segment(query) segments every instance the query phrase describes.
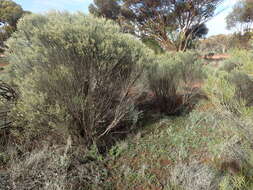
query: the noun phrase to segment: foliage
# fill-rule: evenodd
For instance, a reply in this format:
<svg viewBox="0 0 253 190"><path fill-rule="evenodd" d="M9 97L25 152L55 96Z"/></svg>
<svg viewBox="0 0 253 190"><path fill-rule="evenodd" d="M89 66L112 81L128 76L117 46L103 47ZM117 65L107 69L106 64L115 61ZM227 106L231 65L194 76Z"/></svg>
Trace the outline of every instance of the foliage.
<svg viewBox="0 0 253 190"><path fill-rule="evenodd" d="M11 34L15 31L17 22L24 14L29 13L25 11L24 11L21 6L15 3L14 1L10 0L0 0L0 22L3 23L4 23L4 27L1 28L0 37L0 45L3 46L3 42L10 37Z"/></svg>
<svg viewBox="0 0 253 190"><path fill-rule="evenodd" d="M53 190L57 189L66 190L80 190L84 189L91 190L96 189L100 190L105 189L109 189L106 180L109 176L109 172L101 162L95 161L91 161L86 158L86 152L80 147L74 147L69 139L68 142L65 146L57 147L51 147L45 146L38 150L34 150L30 153L25 155L23 159L19 159L15 158L10 169L10 173L11 179L12 189L24 190L31 189L44 189Z"/></svg>
<svg viewBox="0 0 253 190"><path fill-rule="evenodd" d="M250 32L243 32L245 33L241 33L227 34L228 35L221 34L209 37L205 39L201 40L198 41L197 48L196 48L199 52L203 54L212 53L219 53L217 54L226 53L230 53L231 50L236 49L245 49L249 50L251 49L251 45L252 33Z"/></svg>
<svg viewBox="0 0 253 190"><path fill-rule="evenodd" d="M203 71L199 60L197 55L191 52L184 53L176 53L178 54L169 53L160 56L160 57L155 64L149 66L148 72L147 77L148 75L149 86L154 94L156 101L161 112L168 114L176 114L180 113L184 110L186 105L188 105L194 97L198 91L198 88L196 88L194 83L199 83L203 76Z"/></svg>
<svg viewBox="0 0 253 190"><path fill-rule="evenodd" d="M218 84L219 82L219 87L215 86L215 93L212 93L212 96L209 95L210 100L215 106L215 113L214 115L215 123L218 127L216 133L223 136L223 137L212 142L209 144L210 149L213 153L213 164L222 172L223 176L220 181L219 185L219 189L222 190L236 189L240 190L247 189L251 189L253 183L252 176L252 170L251 170L253 162L252 157L253 154L251 137L252 133L252 120L248 117L252 115L252 108L245 107L244 102L235 98L234 97L236 91L232 88L230 83L228 83L226 78L220 78ZM218 95L218 91L222 94L223 95Z"/></svg>
<svg viewBox="0 0 253 190"><path fill-rule="evenodd" d="M226 60L224 64L221 68L221 70L225 70L227 72L227 76L226 80L232 85L234 85L235 89L234 95L237 100L241 99L246 102L244 103L247 105L251 105L253 100L252 98L253 98L251 94L253 87L253 81L251 76L252 66L252 56L248 51L244 50L235 50L231 51L231 57L227 60Z"/></svg>
<svg viewBox="0 0 253 190"><path fill-rule="evenodd" d="M214 186L218 186L219 179L215 180L219 173L216 169L209 165L212 159L212 154L209 150L209 144L216 142L218 138L223 138L218 132L216 126L212 127L213 125L212 121L207 113L200 113L196 111L189 114L191 115L176 117L166 117L152 124L146 125L143 131L136 135L127 139L124 143L124 153L119 155L118 159L109 161L109 167L112 168L112 175L116 178L112 181L118 189L134 189L134 187L139 187L140 189L157 188L164 187L164 189L173 190L191 189L191 187L205 187L209 190ZM118 146L122 146L120 143ZM192 175L186 175L190 173Z"/></svg>
<svg viewBox="0 0 253 190"><path fill-rule="evenodd" d="M219 190L234 190L232 189L241 190L252 189L253 187L253 181L249 177L242 174L234 176L232 175L228 175L223 178L219 186Z"/></svg>
<svg viewBox="0 0 253 190"><path fill-rule="evenodd" d="M237 66L238 68L238 64L236 63L232 60L225 60L220 67L220 70L227 71L225 72L230 72L234 70Z"/></svg>
<svg viewBox="0 0 253 190"><path fill-rule="evenodd" d="M252 189L253 185L252 171L253 161L252 139L253 133L252 117L253 111L253 61L252 52L238 49L229 52L230 56L221 67L203 66L199 55L192 52L166 53L162 55L157 42L151 38L143 38L144 44L130 35L121 33L122 29L113 22L108 20L77 14L51 12L44 15L30 15L21 20L18 25L18 30L8 41L10 60L12 64L9 71L10 84L17 86L19 90L19 99L12 109L10 115L15 121L11 129L12 141L8 146L15 146L14 154L6 146L0 154L0 164L6 164L10 177L12 189L120 189L160 189L177 190L188 189L225 190L234 189L239 190ZM102 145L108 138L115 138L118 129L127 129L138 120L139 110L135 110L139 100L140 86L146 86L138 79L147 79L149 86L147 93L152 102L152 108L160 120L148 121L122 141L114 144L106 154L102 156L98 145ZM230 46L218 44L229 42L230 36L216 36L207 48L219 52ZM194 104L194 110L187 115L173 116L185 111L189 104ZM200 88L203 84L206 98L195 105L195 100L200 98ZM30 144L26 154L22 154L26 144ZM145 45L153 49L158 55L154 55ZM62 145L69 136L67 145ZM42 148L41 143L49 145Z"/></svg>
<svg viewBox="0 0 253 190"><path fill-rule="evenodd" d="M0 3L0 7L1 11L0 14L1 22L7 22L10 26L14 26L15 27L19 18L24 14L24 12L21 6L15 3L14 1L10 0L1 0Z"/></svg>
<svg viewBox="0 0 253 190"><path fill-rule="evenodd" d="M211 74L208 78L205 89L210 100L215 107L217 120L220 124L223 132L227 137L223 139L223 145L221 149L226 149L226 152L222 151L217 158L226 160L221 164L221 167L226 167L228 172L231 174L236 175L235 177L230 177L221 182L221 189L231 189L229 188L246 189L252 185L252 179L248 178L250 170L248 169L252 167L252 154L253 156L251 135L253 134L252 127L252 115L253 111L252 106L252 79L251 75L252 71L252 55L245 51L238 51L237 49L231 59L239 61L238 66L231 71L218 71ZM231 181L240 179L247 180L246 184L237 184ZM226 185L229 180L232 187ZM220 148L213 148L217 150ZM236 141L232 139L236 139Z"/></svg>
<svg viewBox="0 0 253 190"><path fill-rule="evenodd" d="M120 33L119 27L112 22L87 16L80 14L74 14L53 12L46 15L34 15L28 16L18 23L18 30L8 41L10 61L14 63L11 71L14 77L14 82L19 88L21 97L12 113L16 121L15 125L28 132L33 130L37 131L36 135L42 134L46 130L45 135L52 128L57 128L66 131L73 132L83 139L86 145L90 145L96 142L124 121L131 124L133 116L136 119L138 112L135 111L134 102L136 97L129 94L130 89L136 84L142 73L142 64L148 62L152 62L148 55L153 53L147 49L141 42L135 40L132 36Z"/></svg>
<svg viewBox="0 0 253 190"><path fill-rule="evenodd" d="M226 19L227 23L227 28L229 29L236 28L239 30L237 31L243 32L250 31L252 26L253 20L253 13L252 15L253 9L253 2L250 0L240 0L242 1L238 1L234 7L232 12L228 15Z"/></svg>
<svg viewBox="0 0 253 190"><path fill-rule="evenodd" d="M226 19L227 23L227 28L230 29L236 29L236 34L234 34L232 40L233 44L231 45L236 46L242 48L250 49L251 47L250 42L252 39L252 33L253 13L252 15L253 9L253 2L250 0L240 0L242 1L238 1L234 7L232 12L228 15Z"/></svg>
<svg viewBox="0 0 253 190"><path fill-rule="evenodd" d="M15 30L14 28L8 25L6 25L1 28L2 32L0 34L0 43L2 49L4 47L4 43L11 35Z"/></svg>
<svg viewBox="0 0 253 190"><path fill-rule="evenodd" d="M186 32L186 36L190 35L190 38L187 43L185 49L196 49L198 43L200 39L202 39L207 35L209 30L206 25L202 23L202 24L194 26Z"/></svg>
<svg viewBox="0 0 253 190"><path fill-rule="evenodd" d="M155 2L149 1L138 1L126 0L124 10L127 9L131 14L127 13L126 19L131 21L135 23L138 27L137 33L141 32L141 35L147 36L152 38L158 42L164 50L185 50L189 47L189 43L195 38L206 34L206 30L202 30L204 24L209 18L213 16L216 7L221 1L217 0L211 1L162 1Z"/></svg>
<svg viewBox="0 0 253 190"><path fill-rule="evenodd" d="M250 32L245 32L243 33L236 33L232 35L231 42L231 48L237 48L249 50L251 49L251 47L252 33Z"/></svg>
<svg viewBox="0 0 253 190"><path fill-rule="evenodd" d="M228 74L225 72L221 72L219 73L213 73L212 75L210 74L206 82L206 89L205 89L209 98L211 98L213 105L214 103L217 107L222 106L226 107L226 109L233 111L238 105L237 106L237 102L234 102L235 98L234 96L235 92L235 88L228 80ZM221 87L222 88L226 89L226 93L222 93L225 91L220 91ZM231 103L233 102L235 104L230 104L231 101Z"/></svg>
<svg viewBox="0 0 253 190"><path fill-rule="evenodd" d="M218 189L219 180L219 173L207 165L199 163L195 162L197 163L184 164L180 163L181 164L176 165L172 172L172 183L177 184L182 187L183 187L184 190L193 190L191 189L200 190L204 189L209 190Z"/></svg>
<svg viewBox="0 0 253 190"><path fill-rule="evenodd" d="M89 12L97 16L102 17L109 18L107 19L117 20L120 14L120 10L121 8L119 4L120 1L118 0L94 0L94 3L89 6Z"/></svg>
<svg viewBox="0 0 253 190"><path fill-rule="evenodd" d="M161 47L154 39L150 38L143 38L142 41L146 46L153 50L156 54L160 54L164 53L164 51Z"/></svg>
<svg viewBox="0 0 253 190"><path fill-rule="evenodd" d="M231 36L227 35L219 34L221 35L212 36L210 37L199 41L198 48L199 52L210 53L224 53L228 51L231 47Z"/></svg>
<svg viewBox="0 0 253 190"><path fill-rule="evenodd" d="M215 9L223 0L193 1L176 1L172 0L164 1L141 1L125 0L121 1L113 0L109 0L105 1L95 1L93 5L90 6L91 13L95 13L97 15L102 15L111 19L113 14L113 19L118 21L122 26L126 27L128 31L134 31L136 36L154 39L164 50L176 50L178 51L185 50L191 46L192 40L205 36L208 31L204 23L212 17L214 16Z"/></svg>

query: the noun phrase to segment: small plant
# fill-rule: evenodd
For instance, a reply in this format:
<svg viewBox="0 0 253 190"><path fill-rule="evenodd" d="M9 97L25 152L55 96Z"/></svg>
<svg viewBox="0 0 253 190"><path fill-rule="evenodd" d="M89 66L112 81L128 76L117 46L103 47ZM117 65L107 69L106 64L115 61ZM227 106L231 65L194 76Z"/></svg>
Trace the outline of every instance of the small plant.
<svg viewBox="0 0 253 190"><path fill-rule="evenodd" d="M4 165L7 164L7 163L10 159L6 152L0 152L0 165Z"/></svg>
<svg viewBox="0 0 253 190"><path fill-rule="evenodd" d="M119 143L111 148L109 152L109 155L114 158L114 159L118 157L122 154L124 153L124 152L127 148L128 144L124 142L120 143Z"/></svg>

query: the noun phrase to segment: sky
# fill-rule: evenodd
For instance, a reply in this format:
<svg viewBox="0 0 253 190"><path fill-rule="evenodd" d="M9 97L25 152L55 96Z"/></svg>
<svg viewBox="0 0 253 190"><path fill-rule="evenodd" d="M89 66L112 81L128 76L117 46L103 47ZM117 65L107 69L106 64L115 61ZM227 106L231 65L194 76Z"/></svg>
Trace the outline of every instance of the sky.
<svg viewBox="0 0 253 190"><path fill-rule="evenodd" d="M14 1L22 6L24 10L26 10L37 13L45 12L51 10L67 10L72 12L76 11L80 11L88 13L88 8L89 4L93 2L93 0L14 0Z"/></svg>
<svg viewBox="0 0 253 190"><path fill-rule="evenodd" d="M22 6L24 10L27 10L36 13L42 13L51 10L66 10L71 12L80 11L86 13L88 13L88 8L89 4L93 2L93 0L14 0L14 1ZM208 37L209 36L220 34L225 34L232 33L232 31L230 31L226 30L226 24L225 19L227 15L231 12L233 5L239 0L225 0L224 4L219 8L221 9L225 9L224 11L209 21L207 22L207 26L209 29Z"/></svg>

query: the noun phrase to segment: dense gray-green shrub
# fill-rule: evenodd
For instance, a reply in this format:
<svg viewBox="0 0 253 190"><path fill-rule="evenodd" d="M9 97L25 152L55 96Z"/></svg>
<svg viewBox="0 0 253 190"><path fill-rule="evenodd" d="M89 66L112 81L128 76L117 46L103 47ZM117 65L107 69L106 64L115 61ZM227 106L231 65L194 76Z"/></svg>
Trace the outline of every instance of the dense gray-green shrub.
<svg viewBox="0 0 253 190"><path fill-rule="evenodd" d="M90 160L88 156L88 152L84 151L83 147L72 146L70 140L68 140L66 146L55 146L51 147L45 146L39 148L39 150L36 149L31 152L26 154L22 159L15 158L12 162L10 169L9 167L11 189L16 190L21 190L36 189L40 190L44 189L51 190L92 190L96 189L98 190L111 189L110 184L106 181L109 176L109 172L104 163L100 161L94 159Z"/></svg>
<svg viewBox="0 0 253 190"><path fill-rule="evenodd" d="M220 79L221 75L226 75L226 77L224 78L226 82L234 86L234 93L233 95L235 99L244 101L245 105L252 105L253 101L252 91L253 89L253 85L252 72L251 74L252 68L252 58L253 60L252 54L249 53L249 51L241 50L235 50L231 51L231 56L228 60L224 61L223 65L219 68L221 72L217 72L215 77ZM225 91L229 88L224 88L226 89L222 89L222 93L224 90L224 94L226 94L226 92Z"/></svg>
<svg viewBox="0 0 253 190"><path fill-rule="evenodd" d="M231 83L232 83L235 85L236 89L235 95L237 99L242 99L245 101L246 105L251 106L253 105L253 94L252 96L253 88L253 81L252 77L248 75L243 72L237 71L235 71L231 73L230 79Z"/></svg>
<svg viewBox="0 0 253 190"><path fill-rule="evenodd" d="M220 68L220 70L228 72L234 71L233 70L238 67L238 64L230 60L227 60L223 62Z"/></svg>
<svg viewBox="0 0 253 190"><path fill-rule="evenodd" d="M161 111L167 114L176 114L182 111L185 106L190 102L199 89L198 86L202 79L204 75L202 68L200 58L199 60L198 55L193 52L180 52L178 53L167 53L163 55L157 57L157 63L150 65L147 76L150 88L154 94L159 107Z"/></svg>
<svg viewBox="0 0 253 190"><path fill-rule="evenodd" d="M107 134L113 129L117 127L121 122L136 119L136 113L134 107L135 96L129 94L130 90L136 84L142 73L142 67L143 63L151 62L148 55L152 53L140 42L130 35L121 33L119 28L114 22L83 15L80 13L74 14L53 12L45 15L30 15L21 20L18 25L18 30L8 42L10 62L15 63L10 71L14 79L14 83L19 87L21 97L16 106L12 112L12 116L16 119L15 126L23 130L22 134L28 134L29 137L39 135L46 134L53 129L59 129L62 131L72 132L83 138L86 144L90 144L95 142L101 137Z"/></svg>

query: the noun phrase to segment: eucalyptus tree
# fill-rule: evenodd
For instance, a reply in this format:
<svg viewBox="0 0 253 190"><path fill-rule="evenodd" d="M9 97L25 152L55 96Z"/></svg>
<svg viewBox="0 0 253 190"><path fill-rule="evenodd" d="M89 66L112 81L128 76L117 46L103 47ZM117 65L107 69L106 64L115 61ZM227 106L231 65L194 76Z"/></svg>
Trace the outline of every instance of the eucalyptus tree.
<svg viewBox="0 0 253 190"><path fill-rule="evenodd" d="M16 26L18 21L24 14L29 13L28 11L24 11L22 7L18 4L11 0L0 0L0 23L2 23L2 25L0 35L0 46L2 46L4 45L4 41L9 38L12 33L16 30Z"/></svg>
<svg viewBox="0 0 253 190"><path fill-rule="evenodd" d="M239 32L246 32L251 30L253 25L253 1L249 0L241 0L237 2L233 8L232 12L227 16L226 20L228 29L236 29L238 33Z"/></svg>
<svg viewBox="0 0 253 190"><path fill-rule="evenodd" d="M93 4L90 7L91 13L111 19L110 15L114 15L112 19L116 21L128 31L134 32L134 34L141 38L146 37L153 39L165 50L169 50L184 51L189 47L193 40L206 34L208 30L202 30L204 25L208 20L215 16L217 7L225 0L155 0L102 0L95 0ZM199 35L201 30L203 35Z"/></svg>

